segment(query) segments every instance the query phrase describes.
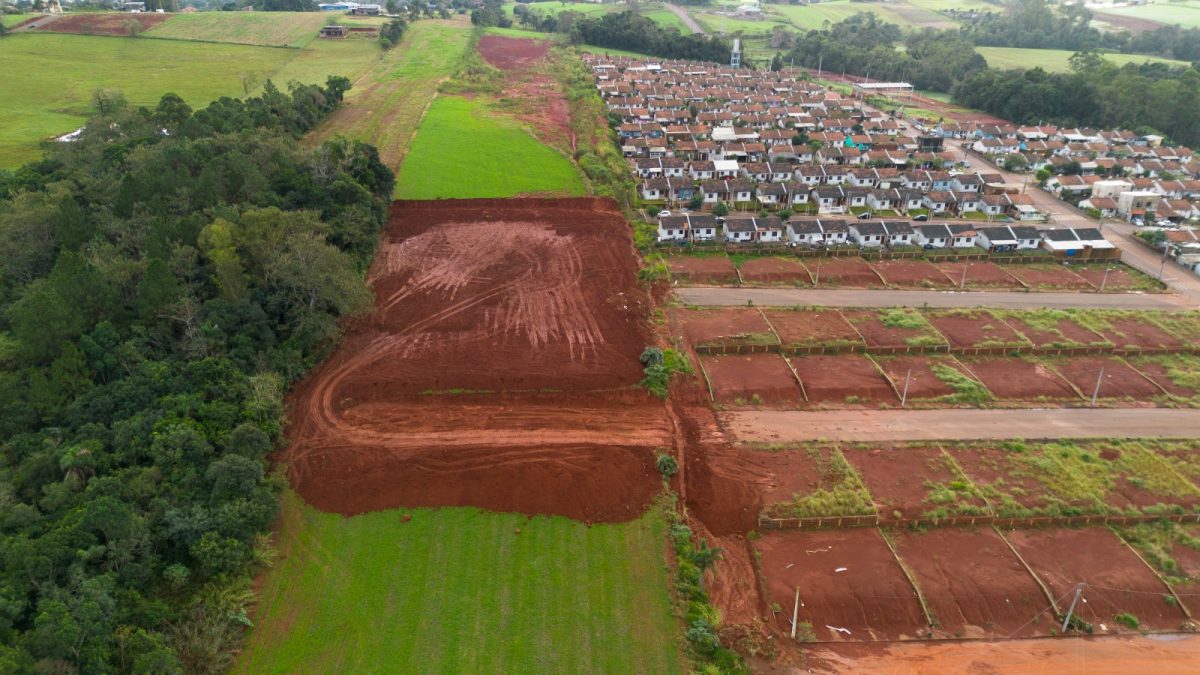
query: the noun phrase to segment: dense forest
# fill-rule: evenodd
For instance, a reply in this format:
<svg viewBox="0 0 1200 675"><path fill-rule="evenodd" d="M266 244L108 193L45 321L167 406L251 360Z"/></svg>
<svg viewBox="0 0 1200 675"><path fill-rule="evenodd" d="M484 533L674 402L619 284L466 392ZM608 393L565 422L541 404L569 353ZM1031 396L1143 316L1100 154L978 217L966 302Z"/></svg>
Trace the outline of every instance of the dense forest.
<svg viewBox="0 0 1200 675"><path fill-rule="evenodd" d="M129 107L111 94L75 143L47 143L45 159L0 175L0 572L0 672L218 672L226 668L245 624L251 566L271 555L264 538L276 514L281 477L270 475L267 459L281 433L284 390L335 344L340 318L370 304L363 277L384 221L395 179L370 146L337 140L306 150L296 140L337 108L350 82L331 77L325 86L298 86L285 93L268 83L262 96L245 100L223 98L196 112L177 96L167 93L153 109Z"/></svg>
<svg viewBox="0 0 1200 675"><path fill-rule="evenodd" d="M650 19L631 11L588 17L580 12L566 11L553 16L548 16L518 4L514 11L517 23L523 27L544 32L555 32L567 35L571 44L583 44L642 53L657 57L728 63L732 47L731 41L719 37L694 34L683 35L676 29L662 27Z"/></svg>

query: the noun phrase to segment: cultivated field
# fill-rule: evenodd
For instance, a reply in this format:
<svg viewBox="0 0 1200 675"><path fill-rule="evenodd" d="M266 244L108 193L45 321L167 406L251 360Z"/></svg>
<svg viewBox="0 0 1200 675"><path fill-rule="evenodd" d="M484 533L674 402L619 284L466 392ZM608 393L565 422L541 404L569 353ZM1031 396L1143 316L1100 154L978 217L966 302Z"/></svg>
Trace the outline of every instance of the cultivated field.
<svg viewBox="0 0 1200 675"><path fill-rule="evenodd" d="M1153 2L1147 5L1110 8L1103 8L1103 14L1129 18L1144 22L1154 22L1165 25L1178 24L1185 28L1200 27L1200 2L1188 1Z"/></svg>
<svg viewBox="0 0 1200 675"><path fill-rule="evenodd" d="M5 81L5 94L0 105L0 167L13 167L39 157L38 142L77 129L92 111L92 93L99 88L119 89L131 104L154 106L164 93L175 92L196 108L224 95L242 96L244 75L260 85L297 54L296 50L221 44L204 44L175 41L77 35L20 33L0 39L0 60L8 72Z"/></svg>
<svg viewBox="0 0 1200 675"><path fill-rule="evenodd" d="M145 34L149 37L272 46L303 47L316 40L319 29L332 16L321 12L199 12L195 13L172 15L170 19L149 29Z"/></svg>
<svg viewBox="0 0 1200 675"><path fill-rule="evenodd" d="M280 534L281 558L262 581L252 630L234 673L416 672L574 672L668 673L682 670L663 548L665 525L657 509L628 524L588 526L568 519L479 512L473 509L386 511L346 518L314 511L290 492L285 494Z"/></svg>
<svg viewBox="0 0 1200 675"><path fill-rule="evenodd" d="M1070 72L1069 58L1076 52L1068 50L1034 49L980 46L975 49L984 57L990 66L1005 69L1031 69L1038 66L1049 72ZM1164 63L1172 66L1185 67L1190 66L1187 62L1158 57L1132 54L1106 53L1104 58L1118 65L1129 63ZM1200 18L1200 10L1196 14Z"/></svg>

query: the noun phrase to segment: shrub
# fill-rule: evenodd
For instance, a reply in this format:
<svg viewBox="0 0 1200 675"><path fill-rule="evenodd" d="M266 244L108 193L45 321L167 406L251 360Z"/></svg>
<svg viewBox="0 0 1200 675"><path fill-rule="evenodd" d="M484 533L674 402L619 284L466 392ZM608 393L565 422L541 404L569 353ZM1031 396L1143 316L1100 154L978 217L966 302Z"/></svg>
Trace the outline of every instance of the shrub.
<svg viewBox="0 0 1200 675"><path fill-rule="evenodd" d="M665 453L661 453L657 456L656 463L656 467L660 474L667 478L675 475L678 471L678 464L676 459L670 455Z"/></svg>
<svg viewBox="0 0 1200 675"><path fill-rule="evenodd" d="M1140 626L1140 620L1135 615L1128 613L1117 613L1114 618L1115 621L1131 629L1138 629Z"/></svg>

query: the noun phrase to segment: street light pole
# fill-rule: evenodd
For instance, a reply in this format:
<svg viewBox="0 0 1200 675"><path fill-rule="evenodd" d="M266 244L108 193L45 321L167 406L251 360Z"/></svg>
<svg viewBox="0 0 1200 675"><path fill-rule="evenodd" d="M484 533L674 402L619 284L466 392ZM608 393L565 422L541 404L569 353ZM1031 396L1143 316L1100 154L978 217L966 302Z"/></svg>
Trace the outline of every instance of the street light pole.
<svg viewBox="0 0 1200 675"><path fill-rule="evenodd" d="M1160 269L1158 275L1158 280L1162 282L1163 275L1165 270L1165 266L1169 249L1169 242L1164 238L1163 246L1164 244L1163 256L1160 265Z"/></svg>

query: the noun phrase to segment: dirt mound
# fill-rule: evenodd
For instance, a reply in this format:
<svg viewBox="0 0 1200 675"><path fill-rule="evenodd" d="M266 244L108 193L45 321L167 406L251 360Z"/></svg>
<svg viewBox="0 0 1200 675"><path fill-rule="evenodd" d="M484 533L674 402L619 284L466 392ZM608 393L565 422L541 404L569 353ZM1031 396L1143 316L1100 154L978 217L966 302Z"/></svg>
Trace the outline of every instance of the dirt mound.
<svg viewBox="0 0 1200 675"><path fill-rule="evenodd" d="M135 35L151 28L171 18L171 14L144 13L140 14L120 13L80 13L64 15L39 27L39 30L54 32L95 35L128 36Z"/></svg>
<svg viewBox="0 0 1200 675"><path fill-rule="evenodd" d="M349 514L401 506L473 505L500 511L558 514L588 521L616 521L634 518L647 506L660 485L653 467L653 449L672 443L663 406L636 386L642 375L638 355L650 341L644 295L638 288L629 228L612 201L596 199L517 199L397 202L369 277L376 296L374 313L351 323L339 348L291 396L291 446L281 455L301 496L323 510Z"/></svg>

